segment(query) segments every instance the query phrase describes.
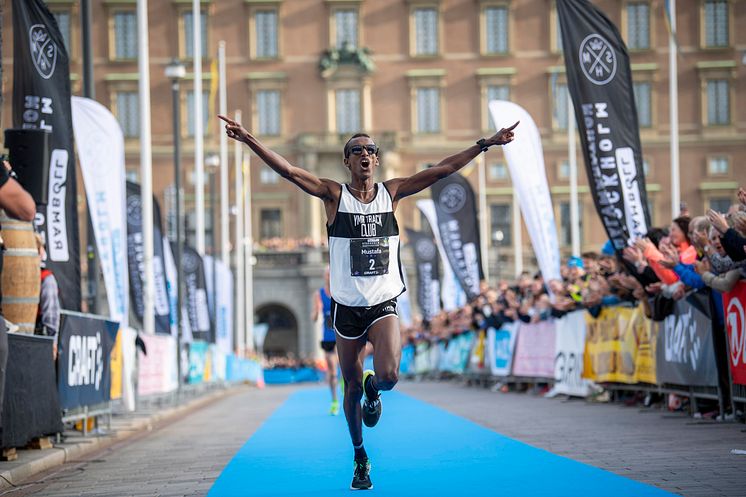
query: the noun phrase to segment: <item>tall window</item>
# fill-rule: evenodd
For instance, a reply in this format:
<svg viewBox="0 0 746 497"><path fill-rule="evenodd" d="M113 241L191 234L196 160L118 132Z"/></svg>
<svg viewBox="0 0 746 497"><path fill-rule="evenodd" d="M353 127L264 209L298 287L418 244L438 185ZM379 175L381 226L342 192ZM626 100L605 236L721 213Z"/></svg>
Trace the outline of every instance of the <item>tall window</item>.
<svg viewBox="0 0 746 497"><path fill-rule="evenodd" d="M558 166L558 175L559 179L563 179L564 180L569 179L570 175L570 164L568 160L561 160Z"/></svg>
<svg viewBox="0 0 746 497"><path fill-rule="evenodd" d="M634 82L633 87L638 118L638 124L642 127L652 127L651 93L651 82Z"/></svg>
<svg viewBox="0 0 746 497"><path fill-rule="evenodd" d="M494 100L510 100L510 86L507 84L498 84L494 85L487 85L487 98L488 102Z"/></svg>
<svg viewBox="0 0 746 497"><path fill-rule="evenodd" d="M489 7L484 10L486 34L486 53L491 54L503 54L508 52L508 27L509 15L508 8L503 5L498 7Z"/></svg>
<svg viewBox="0 0 746 497"><path fill-rule="evenodd" d="M258 58L276 58L278 55L278 22L276 10L260 10L255 13L255 35L256 43L255 56Z"/></svg>
<svg viewBox="0 0 746 497"><path fill-rule="evenodd" d="M183 39L185 44L184 51L186 58L194 58L194 39L193 35L194 23L193 14L191 10L182 12L184 34ZM207 29L207 15L205 11L201 11L200 15L201 29L201 55L204 57L208 56Z"/></svg>
<svg viewBox="0 0 746 497"><path fill-rule="evenodd" d="M709 203L710 208L718 212L723 213L727 213L732 203L731 199L727 197L713 197L715 198L710 198Z"/></svg>
<svg viewBox="0 0 746 497"><path fill-rule="evenodd" d="M511 204L493 204L490 206L491 232L490 238L492 244L508 245L512 243L512 221ZM499 231L503 232L502 241L498 242L495 237L495 233Z"/></svg>
<svg viewBox="0 0 746 497"><path fill-rule="evenodd" d="M281 111L280 102L280 90L259 90L256 94L256 98L258 129L260 135L271 136L276 136L281 134L281 122L280 115Z"/></svg>
<svg viewBox="0 0 746 497"><path fill-rule="evenodd" d="M358 45L358 11L351 9L347 10L336 10L334 16L336 39L336 47L340 48L346 44L356 49Z"/></svg>
<svg viewBox="0 0 746 497"><path fill-rule="evenodd" d="M139 95L137 91L121 91L116 94L116 116L122 129L123 134L127 138L134 138L139 137Z"/></svg>
<svg viewBox="0 0 746 497"><path fill-rule="evenodd" d="M270 168L265 165L260 167L260 184L278 184L280 176L274 171Z"/></svg>
<svg viewBox="0 0 746 497"><path fill-rule="evenodd" d="M553 86L553 107L554 127L559 130L566 130L568 125L568 99L569 95L566 83L554 81Z"/></svg>
<svg viewBox="0 0 746 497"><path fill-rule="evenodd" d="M187 103L187 136L191 137L195 137L195 93L193 90L189 90L186 95ZM203 135L208 134L208 125L211 121L209 114L209 91L203 91L202 102Z"/></svg>
<svg viewBox="0 0 746 497"><path fill-rule="evenodd" d="M727 0L706 0L704 6L704 43L705 47L726 47L729 43L729 8Z"/></svg>
<svg viewBox="0 0 746 497"><path fill-rule="evenodd" d="M650 5L646 2L631 2L627 4L627 46L631 49L646 49L650 48Z"/></svg>
<svg viewBox="0 0 746 497"><path fill-rule="evenodd" d="M136 59L138 50L137 25L137 18L135 12L118 12L113 15L114 25L114 57L117 59Z"/></svg>
<svg viewBox="0 0 746 497"><path fill-rule="evenodd" d="M708 175L724 175L728 174L729 170L729 161L727 157L712 157L708 159Z"/></svg>
<svg viewBox="0 0 746 497"><path fill-rule="evenodd" d="M571 218L570 213L570 202L560 202L560 244L563 246L568 246L572 244ZM581 244L582 242L583 226L582 203L580 203L578 207L579 231Z"/></svg>
<svg viewBox="0 0 746 497"><path fill-rule="evenodd" d="M436 55L438 52L438 11L434 8L417 8L414 12L415 36L415 55Z"/></svg>
<svg viewBox="0 0 746 497"><path fill-rule="evenodd" d="M713 79L706 82L706 88L707 125L725 125L730 124L730 92L729 81L726 79Z"/></svg>
<svg viewBox="0 0 746 497"><path fill-rule="evenodd" d="M57 23L62 36L66 51L68 52L68 57L71 48L70 44L71 32L71 16L69 11L53 11L52 13Z"/></svg>
<svg viewBox="0 0 746 497"><path fill-rule="evenodd" d="M501 181L507 179L508 175L507 167L504 162L499 162L490 164L489 169L489 175L491 180L496 181Z"/></svg>
<svg viewBox="0 0 746 497"><path fill-rule="evenodd" d="M260 209L260 239L274 238L283 236L282 221L282 211L279 209Z"/></svg>
<svg viewBox="0 0 746 497"><path fill-rule="evenodd" d="M417 132L422 133L438 133L441 131L440 114L440 88L417 88L416 93L417 103L416 101L417 111Z"/></svg>
<svg viewBox="0 0 746 497"><path fill-rule="evenodd" d="M356 89L341 89L335 91L336 125L336 131L339 133L352 133L360 131L361 127L360 110L360 91Z"/></svg>

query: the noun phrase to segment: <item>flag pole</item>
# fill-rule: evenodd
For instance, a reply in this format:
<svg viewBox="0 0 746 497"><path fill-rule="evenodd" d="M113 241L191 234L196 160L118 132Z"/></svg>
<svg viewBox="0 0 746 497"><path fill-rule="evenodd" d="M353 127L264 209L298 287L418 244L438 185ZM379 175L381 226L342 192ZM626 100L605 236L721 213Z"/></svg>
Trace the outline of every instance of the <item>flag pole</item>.
<svg viewBox="0 0 746 497"><path fill-rule="evenodd" d="M204 151L202 95L202 63L201 20L200 0L193 0L192 5L193 39L194 105L194 121L195 185L196 244L198 253L204 257L205 253L205 208L204 185ZM213 233L216 228L213 226Z"/></svg>
<svg viewBox="0 0 746 497"><path fill-rule="evenodd" d="M679 151L678 96L677 44L675 39L676 33L676 0L669 0L669 14L670 20L669 43L669 99L670 121L670 145L671 167L671 217L677 217L680 210L680 184Z"/></svg>
<svg viewBox="0 0 746 497"><path fill-rule="evenodd" d="M241 141L234 141L234 186L236 211L234 252L236 260L236 294L237 352L239 357L244 357L246 346L246 334L245 281L245 252L244 229L244 200L242 167L243 153ZM241 111L235 111L235 120L241 123Z"/></svg>
<svg viewBox="0 0 746 497"><path fill-rule="evenodd" d="M229 237L229 185L228 172L229 168L228 163L228 144L226 132L219 133L220 139L220 190L221 198L220 202L221 216L221 259L226 268L230 268ZM222 115L227 115L226 68L225 61L225 41L220 41L218 52L219 84L219 113ZM214 120L214 115L209 117Z"/></svg>
<svg viewBox="0 0 746 497"><path fill-rule="evenodd" d="M576 126L573 103L568 91L568 96L567 100L568 104L568 155L570 183L570 209L571 239L572 255L577 257L580 256L580 233L579 216L578 193L577 163L576 146Z"/></svg>
<svg viewBox="0 0 746 497"><path fill-rule="evenodd" d="M149 65L148 22L148 5L147 0L138 0L137 5L138 33L138 52L140 123L140 159L141 167L140 171L143 232L143 270L144 302L143 325L145 334L153 334L155 330L154 281L153 261L154 245L153 220L152 167L151 140L150 88Z"/></svg>
<svg viewBox="0 0 746 497"><path fill-rule="evenodd" d="M489 247L488 242L490 239L487 220L486 186L485 169L485 163L484 154L480 154L477 158L479 189L479 210L480 232L480 242L481 258L484 276L485 281L489 282L490 278L489 263L490 259L488 253Z"/></svg>

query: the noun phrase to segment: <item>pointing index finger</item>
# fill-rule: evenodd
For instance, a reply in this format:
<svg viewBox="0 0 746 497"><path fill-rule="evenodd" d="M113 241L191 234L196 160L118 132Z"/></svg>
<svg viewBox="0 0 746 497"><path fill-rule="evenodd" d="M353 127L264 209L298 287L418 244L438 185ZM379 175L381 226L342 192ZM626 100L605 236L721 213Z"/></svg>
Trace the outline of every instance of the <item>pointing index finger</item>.
<svg viewBox="0 0 746 497"><path fill-rule="evenodd" d="M517 121L515 124L505 130L510 131L511 131L515 128L517 127L517 126L520 122L521 121Z"/></svg>
<svg viewBox="0 0 746 497"><path fill-rule="evenodd" d="M222 115L218 115L217 117L227 123L231 125L236 125L237 123L231 119L227 117Z"/></svg>

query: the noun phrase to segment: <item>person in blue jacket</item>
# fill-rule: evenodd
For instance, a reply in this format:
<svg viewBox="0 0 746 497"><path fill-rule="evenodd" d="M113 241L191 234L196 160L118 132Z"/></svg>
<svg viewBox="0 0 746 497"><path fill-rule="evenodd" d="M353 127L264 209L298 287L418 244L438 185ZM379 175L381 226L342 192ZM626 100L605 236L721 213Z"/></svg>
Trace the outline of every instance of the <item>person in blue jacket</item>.
<svg viewBox="0 0 746 497"><path fill-rule="evenodd" d="M323 318L323 331L322 340L320 344L324 352L327 368L327 377L331 391L332 400L329 412L334 416L339 415L339 404L337 396L338 373L338 369L336 349L336 337L332 322L331 307L331 299L329 291L329 268L327 267L325 271L325 285L320 288L318 292L314 294L314 308L312 314L312 321L316 322L320 314Z"/></svg>

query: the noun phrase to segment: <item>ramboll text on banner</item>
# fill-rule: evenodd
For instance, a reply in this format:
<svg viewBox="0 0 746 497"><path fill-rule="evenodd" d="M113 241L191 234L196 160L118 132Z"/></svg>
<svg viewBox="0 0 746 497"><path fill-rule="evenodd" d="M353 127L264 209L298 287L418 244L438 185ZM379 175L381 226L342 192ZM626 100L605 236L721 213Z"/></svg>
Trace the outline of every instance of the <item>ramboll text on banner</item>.
<svg viewBox="0 0 746 497"><path fill-rule="evenodd" d="M557 0L557 11L560 22L568 86L573 103L591 190L596 208L607 233L616 251L625 248L631 240L645 236L650 225L638 122L629 59L625 45L616 26L596 7L587 0Z"/></svg>
<svg viewBox="0 0 746 497"><path fill-rule="evenodd" d="M71 102L69 60L61 33L53 16L42 0L13 0L13 128L42 129L50 133L49 144L48 205L37 205L37 215L35 223L45 238L47 253L47 266L55 275L59 286L61 307L65 309L79 311L81 307L81 292L77 203L77 187L70 100Z"/></svg>

